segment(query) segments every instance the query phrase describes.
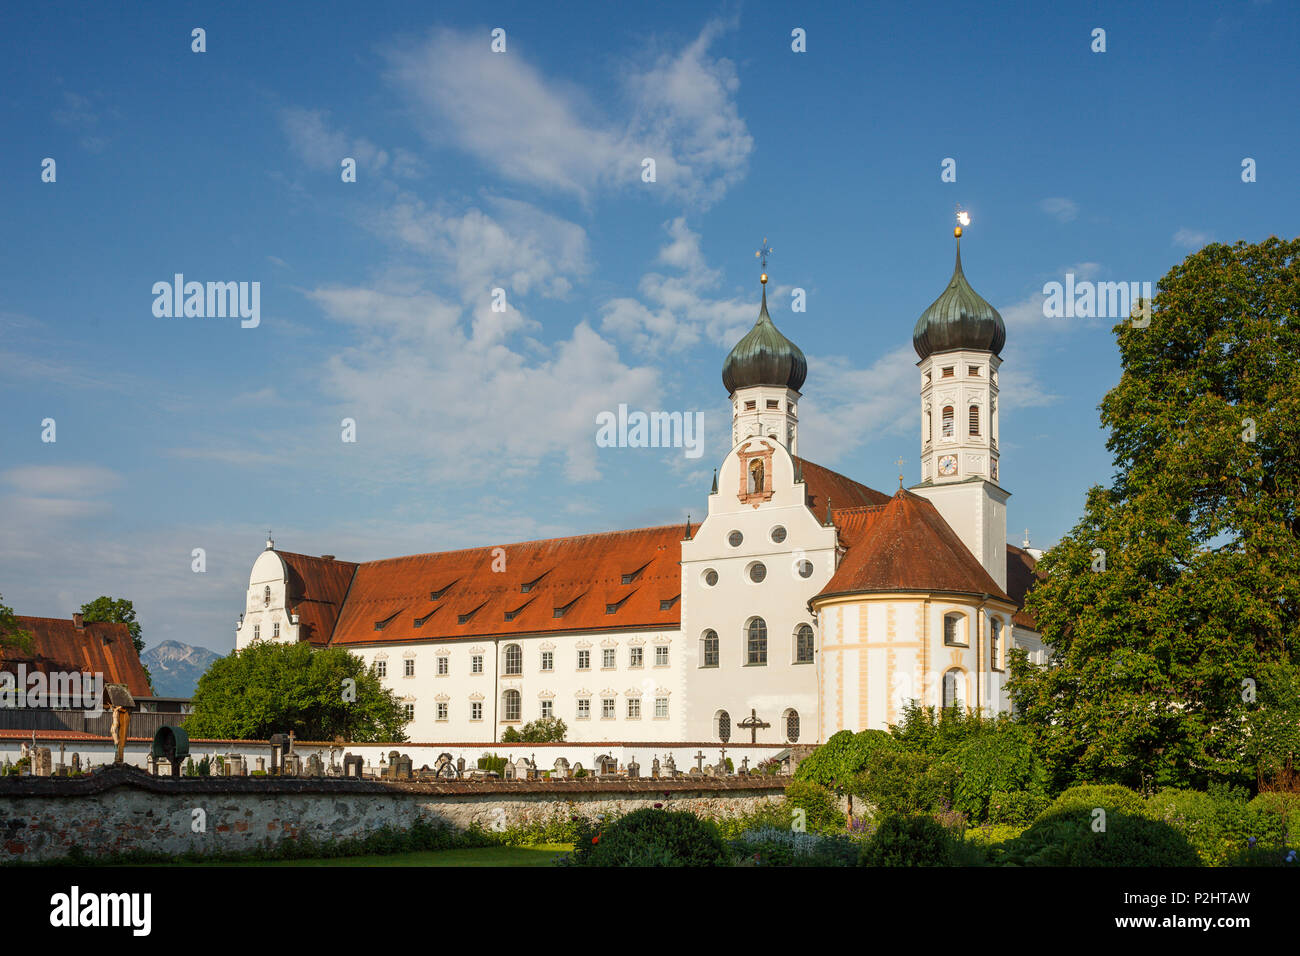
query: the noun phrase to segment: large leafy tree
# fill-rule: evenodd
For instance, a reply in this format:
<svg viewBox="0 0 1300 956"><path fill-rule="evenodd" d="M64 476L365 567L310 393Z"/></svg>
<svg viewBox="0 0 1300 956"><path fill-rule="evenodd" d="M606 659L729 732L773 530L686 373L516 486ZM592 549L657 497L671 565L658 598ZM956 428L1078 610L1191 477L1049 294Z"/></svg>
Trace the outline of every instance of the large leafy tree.
<svg viewBox="0 0 1300 956"><path fill-rule="evenodd" d="M266 739L272 734L293 731L299 740L391 741L406 740L403 728L406 722L401 703L365 665L362 659L342 648L312 649L309 644L259 641L214 662L199 680L192 700L194 711L184 723L189 736L231 739Z"/></svg>
<svg viewBox="0 0 1300 956"><path fill-rule="evenodd" d="M1201 786L1217 781L1248 783L1294 755L1300 710L1300 301L1300 240L1270 239L1259 244L1211 245L1190 256L1161 279L1147 326L1125 322L1116 327L1123 371L1120 382L1105 397L1100 410L1116 470L1112 484L1089 489L1083 518L1038 565L1047 576L1026 601L1056 655L1050 666L1038 669L1016 654L1009 687L1018 713L1041 734L1059 786L1082 779L1139 786Z"/></svg>

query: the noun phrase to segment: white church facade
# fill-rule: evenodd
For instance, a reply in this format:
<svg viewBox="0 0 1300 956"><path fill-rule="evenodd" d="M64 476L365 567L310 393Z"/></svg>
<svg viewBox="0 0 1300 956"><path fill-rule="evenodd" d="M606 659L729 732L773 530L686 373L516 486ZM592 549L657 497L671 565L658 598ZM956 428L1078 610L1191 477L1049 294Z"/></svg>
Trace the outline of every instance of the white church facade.
<svg viewBox="0 0 1300 956"><path fill-rule="evenodd" d="M722 372L733 410L733 447L718 469L701 523L602 533L357 563L266 548L254 562L236 648L261 640L306 641L315 646L342 646L363 658L408 709L410 741L492 744L507 728L548 716L563 719L571 742L697 742L820 743L837 731L887 727L910 700L998 712L1008 709L1006 655L1019 646L1041 662L1047 653L1022 603L1035 578L1035 554L1006 544L1006 492L999 482L997 378L1005 332L1002 318L968 285L958 255L950 285L920 318L912 336L920 359L921 483L887 495L798 456L799 405L807 368L803 353L775 328L763 294L758 321L727 357Z"/></svg>

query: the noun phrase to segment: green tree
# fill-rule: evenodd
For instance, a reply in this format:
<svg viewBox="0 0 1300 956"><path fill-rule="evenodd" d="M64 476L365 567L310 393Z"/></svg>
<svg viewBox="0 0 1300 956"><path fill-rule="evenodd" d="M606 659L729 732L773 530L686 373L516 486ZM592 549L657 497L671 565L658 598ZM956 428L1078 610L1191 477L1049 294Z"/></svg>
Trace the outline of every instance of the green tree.
<svg viewBox="0 0 1300 956"><path fill-rule="evenodd" d="M14 611L3 603L3 596L0 594L0 649L14 648L20 651L27 651L31 649L32 635L20 626Z"/></svg>
<svg viewBox="0 0 1300 956"><path fill-rule="evenodd" d="M385 689L361 658L342 648L312 649L309 644L262 641L214 661L198 682L193 700L194 712L186 719L185 728L190 737L241 739L267 739L271 734L292 732L303 740L396 741L406 740L403 728L406 722L402 706L392 691Z"/></svg>
<svg viewBox="0 0 1300 956"><path fill-rule="evenodd" d="M141 626L136 619L136 614L131 600L100 596L93 601L82 605L80 610L85 622L105 622L126 624L132 639L137 656L142 655L144 648ZM147 666L141 660L141 666L152 690L152 678Z"/></svg>
<svg viewBox="0 0 1300 956"><path fill-rule="evenodd" d="M1049 667L1039 668L1013 653L1009 688L1018 713L1040 735L1058 787L1075 781L1114 782L1145 790L1253 781L1262 764L1279 765L1295 752L1295 735L1271 731L1267 738L1290 753L1252 753L1251 725L1273 731L1300 721L1295 690L1300 657L1300 258L1300 240L1270 239L1259 244L1209 245L1172 269L1159 283L1148 324L1116 326L1123 376L1100 405L1116 472L1110 486L1089 489L1083 518L1038 565L1047 577L1026 600L1055 656Z"/></svg>
<svg viewBox="0 0 1300 956"><path fill-rule="evenodd" d="M552 717L539 719L525 724L520 731L511 726L502 733L501 743L526 743L563 742L567 733L567 727L561 719Z"/></svg>

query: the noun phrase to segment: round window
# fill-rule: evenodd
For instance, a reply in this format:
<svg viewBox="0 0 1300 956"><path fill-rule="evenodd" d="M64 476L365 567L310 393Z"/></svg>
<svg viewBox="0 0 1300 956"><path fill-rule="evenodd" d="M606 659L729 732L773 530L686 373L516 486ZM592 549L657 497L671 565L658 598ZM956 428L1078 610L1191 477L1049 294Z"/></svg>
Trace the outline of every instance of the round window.
<svg viewBox="0 0 1300 956"><path fill-rule="evenodd" d="M739 547L743 541L743 534L737 530L731 532L728 537L728 543L733 547Z"/></svg>
<svg viewBox="0 0 1300 956"><path fill-rule="evenodd" d="M801 577L806 579L812 576L814 568L812 563L810 560L804 559L798 563L798 572Z"/></svg>
<svg viewBox="0 0 1300 956"><path fill-rule="evenodd" d="M765 565L760 562L756 562L749 567L748 572L750 580L755 583L760 583L765 579L766 573Z"/></svg>
<svg viewBox="0 0 1300 956"><path fill-rule="evenodd" d="M703 575L703 582L708 587L712 587L716 585L718 580L718 574L716 570L712 569L707 569Z"/></svg>
<svg viewBox="0 0 1300 956"><path fill-rule="evenodd" d="M778 525L772 529L771 536L771 540L775 543L779 544L785 541L787 534L786 529L782 526Z"/></svg>

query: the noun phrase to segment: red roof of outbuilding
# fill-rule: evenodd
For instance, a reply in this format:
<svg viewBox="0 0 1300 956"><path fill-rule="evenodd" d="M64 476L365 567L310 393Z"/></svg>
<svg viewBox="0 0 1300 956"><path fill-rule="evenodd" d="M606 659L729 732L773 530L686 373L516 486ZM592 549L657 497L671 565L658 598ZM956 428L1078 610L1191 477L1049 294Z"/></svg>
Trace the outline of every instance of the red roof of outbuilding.
<svg viewBox="0 0 1300 956"><path fill-rule="evenodd" d="M133 697L151 697L152 691L126 623L89 622L78 628L73 620L18 616L19 626L32 635L31 647L25 651L15 647L0 648L0 667L15 673L18 663L25 663L29 671L38 670L47 674L52 671L101 673L106 684L124 684Z"/></svg>
<svg viewBox="0 0 1300 956"><path fill-rule="evenodd" d="M920 590L984 595L1011 600L975 558L929 500L901 488L883 507L862 509L848 515L840 534L847 539L848 552L833 576L818 596L859 592L908 591Z"/></svg>

